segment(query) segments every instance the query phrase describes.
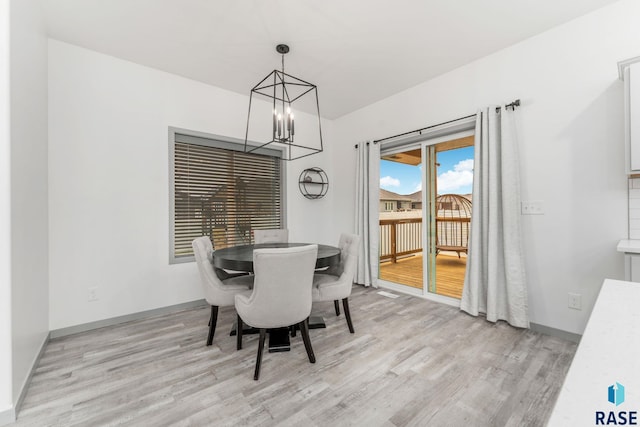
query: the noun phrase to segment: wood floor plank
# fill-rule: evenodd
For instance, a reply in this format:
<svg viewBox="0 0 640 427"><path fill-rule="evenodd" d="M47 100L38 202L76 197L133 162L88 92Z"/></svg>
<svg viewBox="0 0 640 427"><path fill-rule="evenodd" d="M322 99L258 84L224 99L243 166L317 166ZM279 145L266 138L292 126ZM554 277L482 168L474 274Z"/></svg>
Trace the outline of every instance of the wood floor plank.
<svg viewBox="0 0 640 427"><path fill-rule="evenodd" d="M297 426L498 426L545 425L577 345L560 339L469 316L452 307L405 295L392 299L377 294L376 290L356 286L350 300L356 334L349 334L344 315L336 316L331 302L314 304L313 312L324 317L328 328L311 330L311 340L318 362L310 365L300 335L291 339L291 352L264 354L260 381L252 380L258 337L246 334L242 351L236 351L235 338L228 335L236 315L232 308L221 308L213 346L205 346L209 308L202 307L50 340L36 369L15 426Z"/></svg>

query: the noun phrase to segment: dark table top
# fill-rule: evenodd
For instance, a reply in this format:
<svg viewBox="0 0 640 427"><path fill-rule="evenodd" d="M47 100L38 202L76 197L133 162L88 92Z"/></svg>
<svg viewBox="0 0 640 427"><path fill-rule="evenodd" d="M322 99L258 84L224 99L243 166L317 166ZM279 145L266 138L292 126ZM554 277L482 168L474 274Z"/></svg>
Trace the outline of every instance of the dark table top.
<svg viewBox="0 0 640 427"><path fill-rule="evenodd" d="M244 245L215 250L213 254L213 262L215 267L231 270L253 272L253 250L265 248L284 248L309 245L306 243L266 243L264 244ZM317 257L316 268L330 267L338 264L340 260L340 249L332 246L318 244L318 253Z"/></svg>

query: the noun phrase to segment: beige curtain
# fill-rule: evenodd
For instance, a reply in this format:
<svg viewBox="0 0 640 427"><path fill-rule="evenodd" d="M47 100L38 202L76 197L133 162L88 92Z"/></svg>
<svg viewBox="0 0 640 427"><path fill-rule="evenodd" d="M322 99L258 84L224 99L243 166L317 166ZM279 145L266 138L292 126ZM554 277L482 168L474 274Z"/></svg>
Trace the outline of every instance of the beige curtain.
<svg viewBox="0 0 640 427"><path fill-rule="evenodd" d="M461 304L461 309L475 316L484 312L488 321L506 320L512 326L529 328L526 281L521 238L519 163L514 119L516 112L503 106L498 108L494 106L479 112L476 120L473 193L473 209L469 241L467 266Z"/></svg>

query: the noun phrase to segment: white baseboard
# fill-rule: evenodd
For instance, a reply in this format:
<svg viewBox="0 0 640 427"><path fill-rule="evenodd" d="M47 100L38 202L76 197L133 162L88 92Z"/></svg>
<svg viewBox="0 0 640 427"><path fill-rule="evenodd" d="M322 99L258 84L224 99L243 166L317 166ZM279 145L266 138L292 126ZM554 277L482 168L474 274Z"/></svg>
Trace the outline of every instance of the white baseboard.
<svg viewBox="0 0 640 427"><path fill-rule="evenodd" d="M453 298L423 292L423 290L378 279L378 284L380 288L386 289L429 300L446 304L459 308L460 306L460 300ZM534 323L530 323L530 329L543 334L567 340L572 342L579 343L581 338L581 335L554 328Z"/></svg>
<svg viewBox="0 0 640 427"><path fill-rule="evenodd" d="M15 408L11 407L11 408L4 410L0 410L0 426L2 426L10 424L16 421L16 413Z"/></svg>
<svg viewBox="0 0 640 427"><path fill-rule="evenodd" d="M64 328L57 329L50 332L50 338L56 338L69 335L115 325L135 320L146 319L146 318L168 314L178 311L201 306L206 305L206 301L203 299L154 309L125 315L87 323Z"/></svg>
<svg viewBox="0 0 640 427"><path fill-rule="evenodd" d="M379 287L403 293L409 295L449 305L458 308L460 307L460 300L454 298L438 295L423 291L423 290L382 280L379 278L377 282Z"/></svg>
<svg viewBox="0 0 640 427"><path fill-rule="evenodd" d="M563 339L573 342L578 343L580 342L582 336L579 334L573 333L558 329L534 323L530 323L530 329L533 331Z"/></svg>
<svg viewBox="0 0 640 427"><path fill-rule="evenodd" d="M0 426L8 425L16 421L16 416L26 395L27 388L30 383L36 369L43 354L49 339L49 333L47 333L44 338L37 355L35 356L28 374L24 380L17 398L13 407L0 411Z"/></svg>
<svg viewBox="0 0 640 427"><path fill-rule="evenodd" d="M43 354L49 341L50 337L50 333L47 333L42 342L38 353L32 362L30 370L22 385L14 406L14 416L19 412L22 404L26 395L27 390L33 376Z"/></svg>

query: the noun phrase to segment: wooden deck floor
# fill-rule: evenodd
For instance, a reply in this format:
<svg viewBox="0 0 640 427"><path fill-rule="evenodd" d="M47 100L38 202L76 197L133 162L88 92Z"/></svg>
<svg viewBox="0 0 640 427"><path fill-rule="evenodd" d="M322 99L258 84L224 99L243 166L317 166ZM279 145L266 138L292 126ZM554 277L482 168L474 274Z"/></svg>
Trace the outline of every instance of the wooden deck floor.
<svg viewBox="0 0 640 427"><path fill-rule="evenodd" d="M461 298L466 266L466 256L459 258L455 255L439 254L436 259L436 294L457 298ZM423 289L423 258L421 254L416 254L418 255L400 260L396 263L386 262L380 264L380 278L384 280L409 286L420 289Z"/></svg>

